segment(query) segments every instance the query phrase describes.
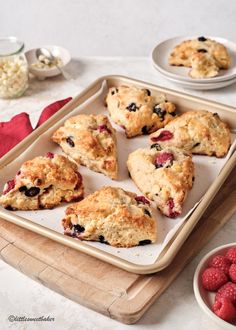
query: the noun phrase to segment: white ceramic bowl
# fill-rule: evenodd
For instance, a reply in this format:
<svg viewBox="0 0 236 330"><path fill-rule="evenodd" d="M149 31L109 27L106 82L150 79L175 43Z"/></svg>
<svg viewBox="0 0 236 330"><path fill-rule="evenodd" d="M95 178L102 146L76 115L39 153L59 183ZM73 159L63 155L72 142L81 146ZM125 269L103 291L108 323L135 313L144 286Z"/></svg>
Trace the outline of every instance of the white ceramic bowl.
<svg viewBox="0 0 236 330"><path fill-rule="evenodd" d="M235 325L229 323L225 321L220 318L212 311L212 307L214 302L215 293L205 290L202 285L201 280L201 276L203 272L208 266L209 261L216 255L220 254L224 255L228 249L232 247L236 247L236 243L231 243L229 244L220 246L215 249L211 251L201 260L196 269L194 276L193 285L195 297L199 305L204 312L219 326L223 329L235 330L236 329Z"/></svg>
<svg viewBox="0 0 236 330"><path fill-rule="evenodd" d="M53 67L49 69L40 69L33 67L31 67L32 64L37 62L36 51L37 48L29 50L25 53L28 63L30 72L40 79L44 79L48 77L52 77L61 74L61 72L58 68L54 67ZM59 57L62 61L63 65L60 67L63 68L70 62L71 58L69 51L61 47L52 45L41 46L44 48L49 49L54 56Z"/></svg>

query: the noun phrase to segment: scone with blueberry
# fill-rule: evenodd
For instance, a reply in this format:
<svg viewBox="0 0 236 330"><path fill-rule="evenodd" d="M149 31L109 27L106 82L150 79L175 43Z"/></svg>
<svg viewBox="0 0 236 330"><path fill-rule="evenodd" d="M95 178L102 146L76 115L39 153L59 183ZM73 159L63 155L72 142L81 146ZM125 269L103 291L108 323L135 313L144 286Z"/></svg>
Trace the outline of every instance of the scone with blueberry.
<svg viewBox="0 0 236 330"><path fill-rule="evenodd" d="M64 156L55 154L50 152L44 157L40 156L28 161L24 162L15 177L7 182L4 187L2 195L0 198L0 205L9 210L25 210L50 209L63 202L74 202L82 199L84 191L81 174L78 172L77 165Z"/></svg>
<svg viewBox="0 0 236 330"><path fill-rule="evenodd" d="M191 62L191 58L194 53L206 53L213 57L219 69L227 69L230 67L231 61L228 51L224 45L212 39L201 36L196 39L186 40L175 46L171 53L169 57L169 63L170 65L190 67L192 66Z"/></svg>
<svg viewBox="0 0 236 330"><path fill-rule="evenodd" d="M116 247L130 247L149 244L155 242L157 238L157 223L152 213L152 210L144 196L140 196L122 189L108 186L104 187L85 198L83 201L73 204L67 208L65 217L62 221L65 234L83 240L92 241L96 241Z"/></svg>
<svg viewBox="0 0 236 330"><path fill-rule="evenodd" d="M158 130L149 136L150 144L158 143L162 147L170 147L172 146L184 149L195 154L201 154L210 156L223 157L226 155L231 144L231 137L230 130L227 124L221 120L218 114L209 112L204 110L202 111L190 111L183 114L166 125L165 128Z"/></svg>
<svg viewBox="0 0 236 330"><path fill-rule="evenodd" d="M178 217L182 212L183 204L187 196L189 190L192 188L194 176L194 166L191 155L182 151L182 150L172 147L161 149L158 144L154 144L150 149L138 149L130 154L127 162L127 166L131 177L137 186L144 195L151 200L154 201L158 209L166 216L172 218Z"/></svg>
<svg viewBox="0 0 236 330"><path fill-rule="evenodd" d="M158 96L152 96L150 90L146 89L141 89L134 86L122 86L118 87L114 87L110 88L106 98L106 104L112 120L123 128L128 138L144 134L148 134L164 126L176 116L176 108L174 104L167 101L164 95Z"/></svg>
<svg viewBox="0 0 236 330"><path fill-rule="evenodd" d="M117 179L118 173L117 151L116 132L111 125L107 116L101 114L97 115L91 115L82 114L70 118L65 122L63 126L56 130L52 136L52 140L60 145L63 151L78 163L85 166L94 171L102 173L113 179Z"/></svg>

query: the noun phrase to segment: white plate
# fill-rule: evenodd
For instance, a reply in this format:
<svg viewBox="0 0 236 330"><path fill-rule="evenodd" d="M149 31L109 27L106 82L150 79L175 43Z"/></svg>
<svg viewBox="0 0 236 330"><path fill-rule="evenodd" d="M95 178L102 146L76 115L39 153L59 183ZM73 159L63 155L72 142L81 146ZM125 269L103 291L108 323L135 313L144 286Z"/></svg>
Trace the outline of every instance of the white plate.
<svg viewBox="0 0 236 330"><path fill-rule="evenodd" d="M225 81L231 79L236 78L236 44L228 40L223 38L213 37L208 38L213 39L225 45L229 53L232 62L230 68L226 70L220 70L219 75L215 77L211 78L197 79L190 78L188 74L190 69L190 68L174 66L169 65L168 60L170 54L174 47L180 43L185 40L192 39L196 39L196 36L190 37L177 37L165 40L159 44L153 49L152 54L152 61L156 69L164 75L174 79L190 82L205 84L205 83Z"/></svg>
<svg viewBox="0 0 236 330"><path fill-rule="evenodd" d="M215 255L224 255L228 249L232 247L236 247L236 243L232 243L220 246L215 249L211 251L201 260L196 269L194 276L193 285L195 297L201 309L217 324L221 327L221 329L235 330L236 326L223 320L216 315L212 310L213 302L214 304L215 293L205 290L202 285L201 280L201 276L204 270Z"/></svg>
<svg viewBox="0 0 236 330"><path fill-rule="evenodd" d="M220 82L212 83L206 83L202 84L198 83L192 83L179 80L164 76L165 78L174 83L178 85L187 89L202 90L212 90L222 88L233 84L236 83L236 78Z"/></svg>
<svg viewBox="0 0 236 330"><path fill-rule="evenodd" d="M61 74L61 72L57 67L53 67L48 69L40 69L33 67L31 67L32 64L37 62L36 51L37 48L29 50L25 53L25 54L29 67L29 71L33 74L40 79L44 79L48 77L52 77ZM46 48L46 49L50 50L53 55L60 58L63 64L60 68L63 68L70 62L71 58L69 51L64 48L58 46L50 45L42 46L42 48Z"/></svg>

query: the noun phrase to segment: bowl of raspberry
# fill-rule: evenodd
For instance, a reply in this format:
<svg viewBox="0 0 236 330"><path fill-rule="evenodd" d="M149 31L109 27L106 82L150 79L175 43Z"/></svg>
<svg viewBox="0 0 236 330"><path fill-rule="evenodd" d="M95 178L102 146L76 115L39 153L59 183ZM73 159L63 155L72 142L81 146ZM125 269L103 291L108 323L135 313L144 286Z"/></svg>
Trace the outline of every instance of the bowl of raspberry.
<svg viewBox="0 0 236 330"><path fill-rule="evenodd" d="M224 245L217 248L208 253L199 263L195 271L193 285L195 297L199 305L204 312L223 329L235 329L236 323L236 243L233 243Z"/></svg>

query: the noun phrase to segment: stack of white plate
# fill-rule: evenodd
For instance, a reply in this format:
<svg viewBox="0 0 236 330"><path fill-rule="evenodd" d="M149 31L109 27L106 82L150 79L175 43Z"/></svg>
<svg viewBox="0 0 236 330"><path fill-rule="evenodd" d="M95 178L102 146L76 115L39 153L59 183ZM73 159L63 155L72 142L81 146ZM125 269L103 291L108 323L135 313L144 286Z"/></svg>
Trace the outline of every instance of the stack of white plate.
<svg viewBox="0 0 236 330"><path fill-rule="evenodd" d="M170 54L174 47L182 42L182 41L192 39L197 39L198 37L195 36L191 37L178 37L166 40L162 42L155 47L152 52L152 61L155 68L167 79L174 83L186 88L200 90L205 90L216 89L231 85L236 82L236 44L228 40L223 38L213 37L209 37L209 38L221 43L226 47L228 51L231 58L231 65L229 69L225 70L220 70L219 74L215 77L211 78L195 79L190 77L189 74L190 68L176 66L172 66L168 63L168 59Z"/></svg>

